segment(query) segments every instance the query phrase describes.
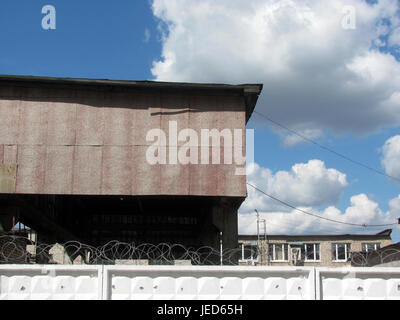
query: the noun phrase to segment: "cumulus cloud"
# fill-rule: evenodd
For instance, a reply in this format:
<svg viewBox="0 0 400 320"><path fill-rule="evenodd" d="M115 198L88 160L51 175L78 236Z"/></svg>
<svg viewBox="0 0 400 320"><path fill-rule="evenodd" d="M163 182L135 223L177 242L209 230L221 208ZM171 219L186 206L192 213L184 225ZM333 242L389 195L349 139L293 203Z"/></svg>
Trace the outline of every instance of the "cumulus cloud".
<svg viewBox="0 0 400 320"><path fill-rule="evenodd" d="M400 194L398 197L393 199L389 202L390 210L390 211L392 215L397 217L400 218Z"/></svg>
<svg viewBox="0 0 400 320"><path fill-rule="evenodd" d="M268 169L260 167L258 164L253 163L247 178L249 183L257 187L272 196L296 206L324 206L336 204L343 192L344 188L348 185L346 175L335 169L327 168L322 160L311 160L307 163L300 163L293 166L290 171L279 171L275 173ZM283 206L274 200L267 197L249 186L248 191L248 197L241 207L241 212L254 212L254 208L260 211L269 212L276 210L286 211L289 209Z"/></svg>
<svg viewBox="0 0 400 320"><path fill-rule="evenodd" d="M355 226L360 224L379 225L396 223L397 219L400 215L400 195L389 202L389 209L385 212L379 208L378 204L362 193L350 198L350 204L343 212L334 206L341 197L344 189L348 186L345 174L335 169L327 168L321 160L311 160L307 163L294 164L290 171L279 171L275 173L254 163L250 165L248 178L248 182L268 194L309 213L345 223L336 223L315 217L283 205L251 187L248 185L248 196L239 210L239 234L255 234L257 229L257 218L254 209L258 210L261 218L266 220L267 234L324 234L378 232L384 230L384 226L371 229Z"/></svg>
<svg viewBox="0 0 400 320"><path fill-rule="evenodd" d="M316 129L304 129L306 130L302 130L296 131L300 134L299 135L293 134L285 135L284 138L283 142L285 146L290 147L291 147L300 143L303 143L307 141L300 136L302 136L308 139L313 140L317 139L323 135L322 130Z"/></svg>
<svg viewBox="0 0 400 320"><path fill-rule="evenodd" d="M266 113L275 120L299 130L309 129L314 134L322 130L329 130L337 134L349 133L366 134L386 126L396 126L400 124L400 62L390 54L391 50L378 51L382 47L398 46L398 29L400 25L398 15L399 3L395 0L379 0L374 5L362 0L333 0L329 1L311 0L304 1L284 0L254 0L250 1L234 0L154 0L152 7L154 15L160 20L164 31L161 58L153 64L152 73L157 80L176 81L242 83L259 82L266 84L256 110ZM355 9L355 29L344 28L345 6ZM294 136L287 139L288 145L296 143Z"/></svg>
<svg viewBox="0 0 400 320"><path fill-rule="evenodd" d="M396 47L400 46L400 27L394 29L391 33L388 40L390 46Z"/></svg>
<svg viewBox="0 0 400 320"><path fill-rule="evenodd" d="M378 227L371 229L349 225L330 222L294 210L290 212L261 212L259 217L266 220L267 230L267 234L327 234L350 233L369 233L382 231L386 227ZM316 210L310 207L303 207L302 209L313 214L339 221L352 224L365 224L369 225L384 224L391 224L395 223L400 212L400 196L390 201L390 210L385 212L380 209L377 203L369 199L367 195L363 194L353 196L350 200L351 204L343 213L333 205L321 211ZM239 234L256 234L257 230L257 219L256 214L250 213L239 213Z"/></svg>
<svg viewBox="0 0 400 320"><path fill-rule="evenodd" d="M392 137L386 141L382 149L383 156L381 162L385 170L387 175L400 179L400 135L395 135L397 136Z"/></svg>

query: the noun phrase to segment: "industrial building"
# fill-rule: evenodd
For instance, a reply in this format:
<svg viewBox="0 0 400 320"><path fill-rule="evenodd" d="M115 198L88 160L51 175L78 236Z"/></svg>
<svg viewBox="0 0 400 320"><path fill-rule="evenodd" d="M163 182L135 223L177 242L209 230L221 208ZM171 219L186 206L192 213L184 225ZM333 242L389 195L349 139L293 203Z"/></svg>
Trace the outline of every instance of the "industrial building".
<svg viewBox="0 0 400 320"><path fill-rule="evenodd" d="M38 240L51 243L75 240L92 245L101 245L111 240L141 243L179 243L184 245L218 247L221 239L225 248L238 248L237 210L246 197L246 175L237 174L238 163L225 158L229 153L222 143L219 149L200 138L194 146L182 139L180 132L201 134L204 129L221 133L221 142L226 140L222 132L241 132L243 143L235 144L245 157L245 129L262 89L260 84L238 85L150 82L10 76L0 76L0 231L8 232L17 221L37 231ZM188 164L177 160L177 155L183 159L192 146L199 150L190 154ZM166 134L166 139L154 139L156 130ZM171 138L171 130L177 130L178 139ZM218 150L220 162L212 160ZM149 156L154 150L155 161L149 161ZM193 158L197 153L201 161Z"/></svg>

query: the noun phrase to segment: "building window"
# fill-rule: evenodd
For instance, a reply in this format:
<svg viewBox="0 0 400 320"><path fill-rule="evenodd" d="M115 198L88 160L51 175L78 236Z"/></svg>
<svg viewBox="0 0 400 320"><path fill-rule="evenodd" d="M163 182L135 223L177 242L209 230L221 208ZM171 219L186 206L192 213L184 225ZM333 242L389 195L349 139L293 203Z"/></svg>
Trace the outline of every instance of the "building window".
<svg viewBox="0 0 400 320"><path fill-rule="evenodd" d="M288 260L288 244L270 244L268 249L270 262L271 261L274 262L287 262Z"/></svg>
<svg viewBox="0 0 400 320"><path fill-rule="evenodd" d="M304 244L304 247L305 261L320 261L320 244Z"/></svg>
<svg viewBox="0 0 400 320"><path fill-rule="evenodd" d="M347 262L350 256L350 244L340 243L334 243L336 244L332 244L332 260L334 261L341 262Z"/></svg>
<svg viewBox="0 0 400 320"><path fill-rule="evenodd" d="M380 243L362 243L362 251L365 252L369 252L374 251L380 249Z"/></svg>
<svg viewBox="0 0 400 320"><path fill-rule="evenodd" d="M258 249L257 245L255 245L243 243L242 246L242 261L246 261L251 260L249 261L256 260L257 260L258 253Z"/></svg>

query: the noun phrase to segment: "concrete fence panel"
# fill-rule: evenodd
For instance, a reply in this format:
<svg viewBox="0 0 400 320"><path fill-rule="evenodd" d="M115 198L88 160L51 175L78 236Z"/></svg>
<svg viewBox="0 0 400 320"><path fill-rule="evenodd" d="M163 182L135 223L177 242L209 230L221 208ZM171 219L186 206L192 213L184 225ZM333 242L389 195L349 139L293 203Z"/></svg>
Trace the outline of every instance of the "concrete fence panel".
<svg viewBox="0 0 400 320"><path fill-rule="evenodd" d="M400 300L400 268L376 268L316 268L316 298L323 300Z"/></svg>
<svg viewBox="0 0 400 320"><path fill-rule="evenodd" d="M289 267L260 267L176 266L107 265L101 266L75 265L0 265L0 300L41 300L45 299L62 300L66 299L77 300L199 300L304 300L363 300L374 299L400 300L400 268L356 268L352 267L340 268Z"/></svg>
<svg viewBox="0 0 400 320"><path fill-rule="evenodd" d="M234 267L172 267L166 266L149 267L104 266L104 287L103 298L108 299L167 300L244 300L249 299L253 300L268 299L315 299L314 282L314 268L286 268Z"/></svg>
<svg viewBox="0 0 400 320"><path fill-rule="evenodd" d="M0 265L0 300L98 300L102 299L102 283L103 279L101 266L77 266L37 265L33 266L29 265Z"/></svg>

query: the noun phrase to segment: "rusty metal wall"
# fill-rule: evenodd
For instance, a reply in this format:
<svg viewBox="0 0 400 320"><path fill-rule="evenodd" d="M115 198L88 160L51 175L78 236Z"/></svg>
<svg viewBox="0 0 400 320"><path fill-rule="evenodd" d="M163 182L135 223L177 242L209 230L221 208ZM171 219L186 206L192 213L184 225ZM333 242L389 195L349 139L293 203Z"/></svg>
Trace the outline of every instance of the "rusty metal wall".
<svg viewBox="0 0 400 320"><path fill-rule="evenodd" d="M184 195L229 196L246 197L245 176L235 175L236 164L202 165L203 164L150 165L146 160L146 152L151 142L146 141L146 135L149 129L161 128L168 134L169 121L178 121L178 130L189 128L196 130L200 136L200 129L242 129L244 136L246 119L244 98L239 96L217 96L198 94L184 94L177 92L141 91L137 90L128 92L96 91L61 88L32 88L0 86L0 164L17 164L15 193L24 194L126 195Z"/></svg>

